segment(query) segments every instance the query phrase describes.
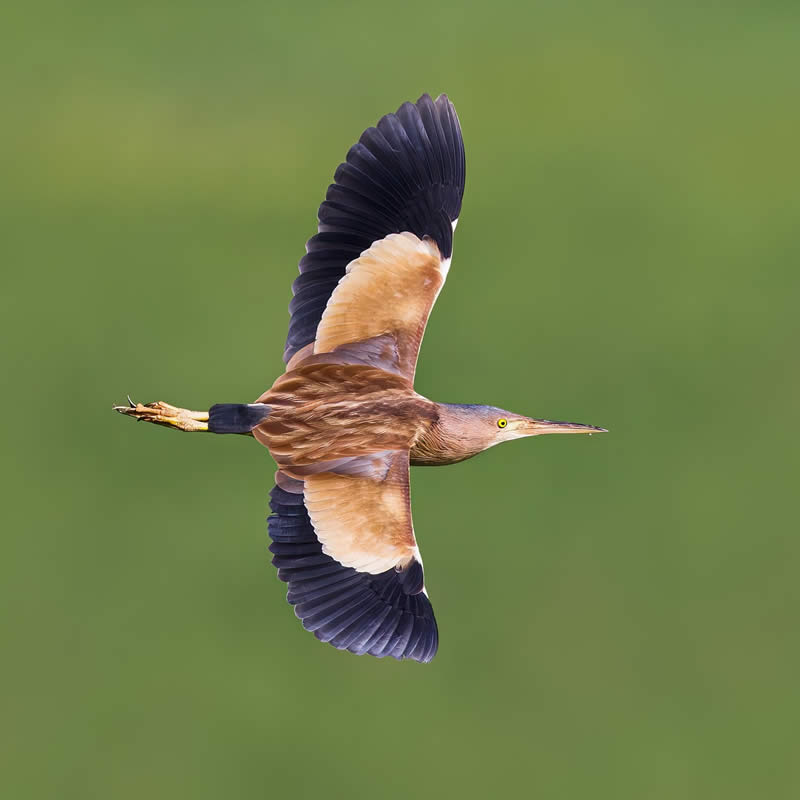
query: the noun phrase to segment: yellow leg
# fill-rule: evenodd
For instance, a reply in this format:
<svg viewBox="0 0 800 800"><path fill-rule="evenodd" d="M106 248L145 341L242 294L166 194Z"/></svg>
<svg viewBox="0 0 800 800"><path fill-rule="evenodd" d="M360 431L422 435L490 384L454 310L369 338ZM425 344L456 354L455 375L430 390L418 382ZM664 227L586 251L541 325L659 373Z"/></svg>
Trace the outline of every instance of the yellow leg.
<svg viewBox="0 0 800 800"><path fill-rule="evenodd" d="M114 406L114 410L138 420L165 426L188 432L203 432L208 431L208 423L209 415L207 411L200 412L176 407L160 401L146 404L134 403L128 398L129 406Z"/></svg>

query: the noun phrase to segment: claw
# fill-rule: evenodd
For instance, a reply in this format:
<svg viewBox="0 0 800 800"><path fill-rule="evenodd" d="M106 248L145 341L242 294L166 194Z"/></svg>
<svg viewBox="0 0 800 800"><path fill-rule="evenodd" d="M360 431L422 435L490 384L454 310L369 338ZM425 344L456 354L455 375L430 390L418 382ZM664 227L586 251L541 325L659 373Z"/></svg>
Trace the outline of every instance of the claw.
<svg viewBox="0 0 800 800"><path fill-rule="evenodd" d="M158 401L145 404L135 403L127 396L128 405L114 406L113 409L126 416L131 416L138 421L143 421L174 428L184 431L208 431L208 412L198 412L172 406L166 403Z"/></svg>

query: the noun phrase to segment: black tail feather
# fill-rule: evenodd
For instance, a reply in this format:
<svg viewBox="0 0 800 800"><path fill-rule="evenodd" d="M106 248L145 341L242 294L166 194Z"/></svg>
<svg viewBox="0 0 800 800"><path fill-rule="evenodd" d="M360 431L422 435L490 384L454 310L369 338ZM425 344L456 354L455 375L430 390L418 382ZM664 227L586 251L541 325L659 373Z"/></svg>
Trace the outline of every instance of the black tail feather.
<svg viewBox="0 0 800 800"><path fill-rule="evenodd" d="M250 435L253 428L255 427L269 415L270 406L258 403L256 404L215 404L209 411L208 431L213 433L224 434L239 434Z"/></svg>

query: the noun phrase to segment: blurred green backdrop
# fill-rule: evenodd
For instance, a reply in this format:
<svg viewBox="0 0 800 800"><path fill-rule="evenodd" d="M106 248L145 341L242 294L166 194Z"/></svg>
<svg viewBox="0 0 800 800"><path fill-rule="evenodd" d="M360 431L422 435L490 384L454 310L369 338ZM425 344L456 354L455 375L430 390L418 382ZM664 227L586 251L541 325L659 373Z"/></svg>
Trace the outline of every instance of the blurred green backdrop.
<svg viewBox="0 0 800 800"><path fill-rule="evenodd" d="M436 3L102 3L20 3L3 11L2 193L3 529L2 781L8 798L418 797L798 798L800 544L796 521L798 465L798 182L800 13L795 3ZM266 450L238 437L186 437L122 420L109 409L126 395L196 407L255 398L280 372L291 280L333 170L365 127L421 92L449 92L460 114L467 148L468 180L452 275L431 320L418 373L418 390L438 400L493 403L531 415L596 423L612 429L605 437L550 437L503 446L452 469L413 471L414 514L441 633L440 653L430 666L353 657L317 643L295 619L269 561L264 520L273 467Z"/></svg>

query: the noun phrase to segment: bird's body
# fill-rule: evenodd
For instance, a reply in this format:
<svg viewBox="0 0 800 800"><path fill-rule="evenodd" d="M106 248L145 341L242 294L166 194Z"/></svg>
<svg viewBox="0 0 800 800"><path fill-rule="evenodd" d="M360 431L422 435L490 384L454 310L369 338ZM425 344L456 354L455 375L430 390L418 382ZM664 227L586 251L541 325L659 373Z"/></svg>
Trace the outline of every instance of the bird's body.
<svg viewBox="0 0 800 800"><path fill-rule="evenodd" d="M419 395L402 378L382 370L361 365L330 363L303 365L283 375L257 402L269 407L268 416L251 430L255 438L269 448L279 465L289 475L294 468L391 449L410 451L410 466L442 466L460 462L476 455L496 443L495 426L490 422L485 431L477 432L474 425L475 415L489 413L498 419L510 413L492 407L438 403Z"/></svg>
<svg viewBox="0 0 800 800"><path fill-rule="evenodd" d="M269 521L273 562L289 586L288 599L305 626L319 638L351 652L429 661L438 648L438 629L425 588L422 562L411 519L408 467L445 465L465 460L502 441L545 433L591 433L602 428L530 418L489 406L436 403L414 391L415 365L428 316L447 276L452 254L452 240L464 190L464 151L456 112L444 94L434 101L425 94L415 105L407 103L366 131L340 167L320 209L318 234L308 242L290 306L291 320L284 356L286 370L254 404L217 404L208 412L193 412L159 403L117 408L130 416L183 430L248 434L267 447L278 465Z"/></svg>
<svg viewBox="0 0 800 800"><path fill-rule="evenodd" d="M323 363L300 366L280 378L259 400L270 408L268 416L252 430L256 439L268 447L281 468L289 474L314 464L389 450L411 450L423 431L434 423L436 416L435 404L415 393L403 378L376 368L353 364Z"/></svg>

